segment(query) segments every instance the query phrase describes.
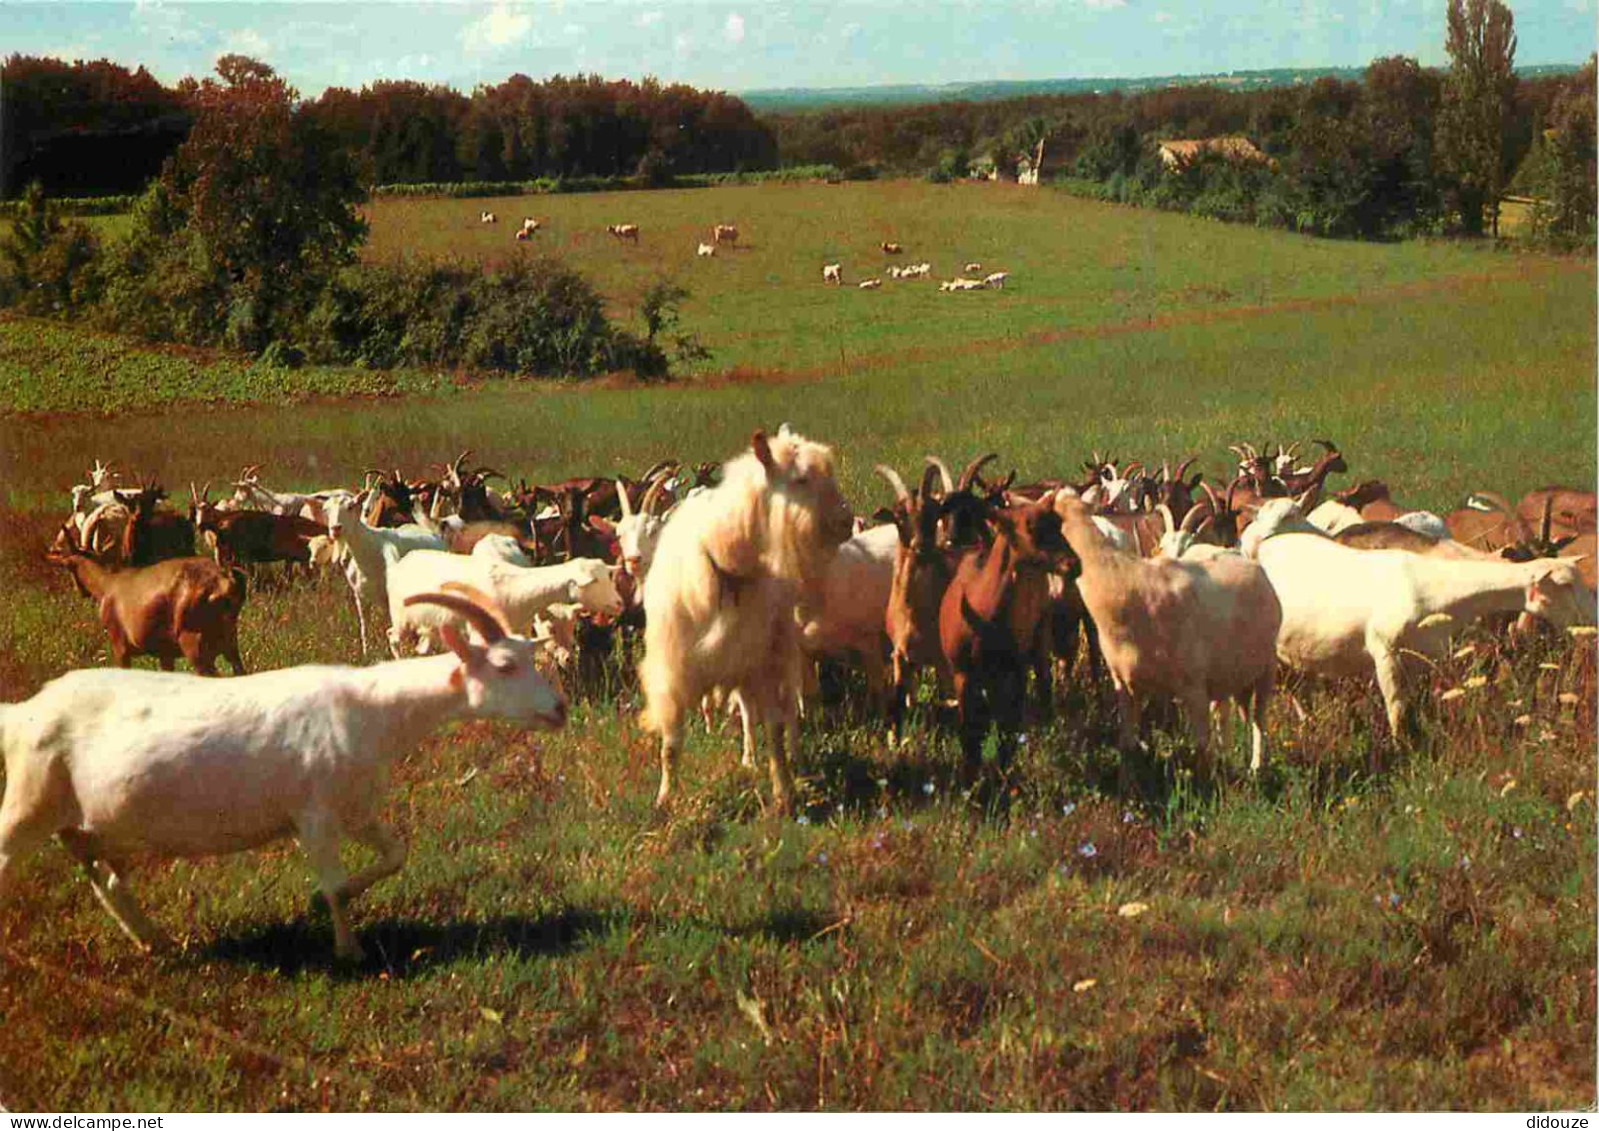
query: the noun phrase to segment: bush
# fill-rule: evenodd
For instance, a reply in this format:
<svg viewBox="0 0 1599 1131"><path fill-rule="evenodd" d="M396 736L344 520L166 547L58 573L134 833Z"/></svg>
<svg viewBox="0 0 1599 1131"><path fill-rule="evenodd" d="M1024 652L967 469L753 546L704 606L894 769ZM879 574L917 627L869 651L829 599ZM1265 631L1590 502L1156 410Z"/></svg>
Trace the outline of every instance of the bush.
<svg viewBox="0 0 1599 1131"><path fill-rule="evenodd" d="M65 313L96 301L104 283L99 264L99 245L91 230L79 223L65 224L36 181L27 187L9 234L0 244L0 304L29 314L44 315Z"/></svg>
<svg viewBox="0 0 1599 1131"><path fill-rule="evenodd" d="M498 371L522 375L583 377L625 369L647 379L667 374L666 353L652 338L641 339L610 324L598 293L579 275L557 259L520 257L493 273L462 263L416 262L384 266L353 266L341 272L309 315L306 326L307 350L317 362L350 363L376 368L403 366L447 367Z"/></svg>

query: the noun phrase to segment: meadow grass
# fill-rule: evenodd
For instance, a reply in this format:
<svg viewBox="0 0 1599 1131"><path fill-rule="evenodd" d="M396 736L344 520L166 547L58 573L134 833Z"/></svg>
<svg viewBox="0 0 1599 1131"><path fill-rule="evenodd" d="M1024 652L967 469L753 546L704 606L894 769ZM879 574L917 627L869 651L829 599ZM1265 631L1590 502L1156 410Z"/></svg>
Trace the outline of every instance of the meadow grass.
<svg viewBox="0 0 1599 1131"><path fill-rule="evenodd" d="M1425 694L1416 748L1391 748L1372 687L1301 688L1308 718L1275 704L1268 770L1251 782L1236 744L1214 784L1177 772L1163 731L1132 792L1119 792L1109 708L1081 682L1063 684L1054 721L1030 726L1002 806L984 808L957 789L958 748L924 711L908 747L891 751L856 695L808 717L799 758L803 821L767 816L765 780L737 768L733 733L691 730L681 801L667 817L650 812L658 765L621 657L604 685L580 693L567 731L533 736L483 722L448 727L399 764L386 815L413 843L408 867L361 902L355 918L371 960L357 971L333 964L329 924L307 912L311 873L292 846L242 857L140 867L134 890L183 947L159 961L136 957L54 847L31 858L0 922L0 1098L12 1110L105 1108L1550 1109L1595 1101L1594 649L1591 642L1546 638L1513 649L1480 632L1424 678ZM196 362L199 384L116 402L116 414L28 413L0 418L0 699L18 700L64 669L107 662L94 611L38 554L95 457L184 486L263 461L266 482L301 488L355 480L366 465L417 467L467 448L510 475L542 479L725 456L782 419L839 447L847 493L860 512L887 500L870 464L997 451L1024 476L1067 473L1094 447L1155 460L1194 452L1218 476L1236 439L1334 437L1348 454L1352 479L1382 475L1403 501L1444 509L1471 488L1522 489L1595 476L1593 265L1438 246L1329 244L1010 190L889 184L376 204L371 253L517 254L508 229L476 226L479 204L516 220L529 208L622 310L651 271L680 271L696 292L688 322L715 350L707 367L664 389L436 381L403 398L324 402L310 384L252 395L249 367ZM247 666L360 661L348 592L328 576L287 586L258 578L240 625ZM5 347L13 408L82 406L85 390L160 384L165 363L113 338L34 362L32 347ZM820 287L821 261L866 268L879 239L1015 271L1008 291L942 297L915 283L871 294ZM695 230L735 219L752 248L693 263ZM642 248L615 245L601 229L627 219L646 229ZM0 344L58 332L6 321ZM214 378L255 405L200 391Z"/></svg>

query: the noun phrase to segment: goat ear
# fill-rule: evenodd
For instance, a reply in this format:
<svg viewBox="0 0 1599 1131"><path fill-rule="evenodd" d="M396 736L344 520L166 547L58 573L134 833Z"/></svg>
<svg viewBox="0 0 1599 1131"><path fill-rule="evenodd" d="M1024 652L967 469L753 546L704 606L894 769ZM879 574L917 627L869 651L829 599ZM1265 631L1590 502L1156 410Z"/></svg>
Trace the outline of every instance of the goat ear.
<svg viewBox="0 0 1599 1131"><path fill-rule="evenodd" d="M770 474L776 474L777 468L766 433L760 429L753 433L751 442L753 450L763 467Z"/></svg>
<svg viewBox="0 0 1599 1131"><path fill-rule="evenodd" d="M1188 483L1188 487L1190 491L1198 488L1203 479L1203 472L1196 472L1192 477Z"/></svg>

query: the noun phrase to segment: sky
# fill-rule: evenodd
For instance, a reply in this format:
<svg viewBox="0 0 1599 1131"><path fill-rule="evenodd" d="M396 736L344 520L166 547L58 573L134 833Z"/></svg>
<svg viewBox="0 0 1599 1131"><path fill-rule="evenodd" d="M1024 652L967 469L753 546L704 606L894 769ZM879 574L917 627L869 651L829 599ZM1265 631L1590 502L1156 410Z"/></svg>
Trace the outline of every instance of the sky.
<svg viewBox="0 0 1599 1131"><path fill-rule="evenodd" d="M722 90L1207 73L1278 67L1363 66L1375 58L1402 53L1430 66L1444 66L1445 0L831 0L317 0L310 2L235 0L0 0L0 52L114 61L132 67L143 64L163 83L210 74L217 56L236 51L267 62L309 98L331 85L357 88L378 79L408 79L470 89L520 73L536 78L583 72L635 80L648 76ZM1596 47L1599 0L1513 0L1520 65L1582 62Z"/></svg>

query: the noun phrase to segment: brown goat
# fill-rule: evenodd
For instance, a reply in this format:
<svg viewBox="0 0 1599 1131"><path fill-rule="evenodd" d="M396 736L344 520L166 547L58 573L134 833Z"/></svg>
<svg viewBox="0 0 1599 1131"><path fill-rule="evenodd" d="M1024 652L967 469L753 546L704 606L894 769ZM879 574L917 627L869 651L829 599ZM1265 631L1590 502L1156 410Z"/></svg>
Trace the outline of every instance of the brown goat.
<svg viewBox="0 0 1599 1131"><path fill-rule="evenodd" d="M1532 542L1532 532L1528 523L1522 519L1502 496L1488 491L1477 491L1475 495L1493 506L1493 510L1484 510L1472 507L1457 508L1443 517L1452 539L1473 549L1496 552L1506 547Z"/></svg>
<svg viewBox="0 0 1599 1131"><path fill-rule="evenodd" d="M291 566L296 563L309 568L311 555L310 545L312 540L327 533L326 526L296 515L282 515L256 510L219 511L208 499L209 483L204 491L196 491L191 482L190 520L201 537L209 535L217 562L224 565L284 562Z"/></svg>
<svg viewBox="0 0 1599 1131"><path fill-rule="evenodd" d="M1392 522L1409 510L1396 504L1390 497L1388 485L1380 480L1365 480L1353 487L1334 494L1333 499L1355 509L1366 522Z"/></svg>
<svg viewBox="0 0 1599 1131"><path fill-rule="evenodd" d="M154 655L163 670L172 671L179 656L185 657L198 675L215 676L218 656L227 658L236 676L244 672L237 641L237 620L247 594L247 580L241 568L225 569L205 557L169 558L153 565L114 571L104 567L81 551L69 534L70 549L46 553L46 559L67 568L80 592L98 603L99 616L109 637L113 663L125 669L136 655Z"/></svg>
<svg viewBox="0 0 1599 1131"><path fill-rule="evenodd" d="M1556 538L1593 533L1599 525L1599 497L1594 492L1561 486L1546 486L1529 492L1523 497L1516 508L1519 516L1529 525L1540 522L1546 517L1550 520L1549 534Z"/></svg>
<svg viewBox="0 0 1599 1131"><path fill-rule="evenodd" d="M935 461L929 459L918 494L912 496L895 470L880 464L876 469L893 486L897 497L892 516L900 538L889 600L885 610L884 628L891 645L893 687L889 700L889 745L895 745L903 738L904 715L911 699L916 668L933 666L941 692L947 695L952 682L939 639L939 612L944 593L954 572L950 554L939 545L938 528L943 495L935 494L940 470Z"/></svg>
<svg viewBox="0 0 1599 1131"><path fill-rule="evenodd" d="M999 726L1001 763L1007 760L1022 720L1026 672L1047 656L1043 638L1048 632L1049 574L1064 567L1069 577L1079 568L1075 555L1061 533L1061 522L1053 507L1053 492L1038 502L994 510L989 517L994 537L989 547L970 550L961 558L940 605L939 627L941 648L952 675L959 712L966 771L969 778L979 769L982 744L990 719Z"/></svg>
<svg viewBox="0 0 1599 1131"><path fill-rule="evenodd" d="M194 526L187 518L169 511L157 510L159 502L166 498L165 490L151 481L136 492L116 492L117 498L129 509L129 517L123 529L120 550L121 563L130 567L146 566L162 560L192 556L195 551ZM91 538L91 531L85 530L85 539Z"/></svg>

